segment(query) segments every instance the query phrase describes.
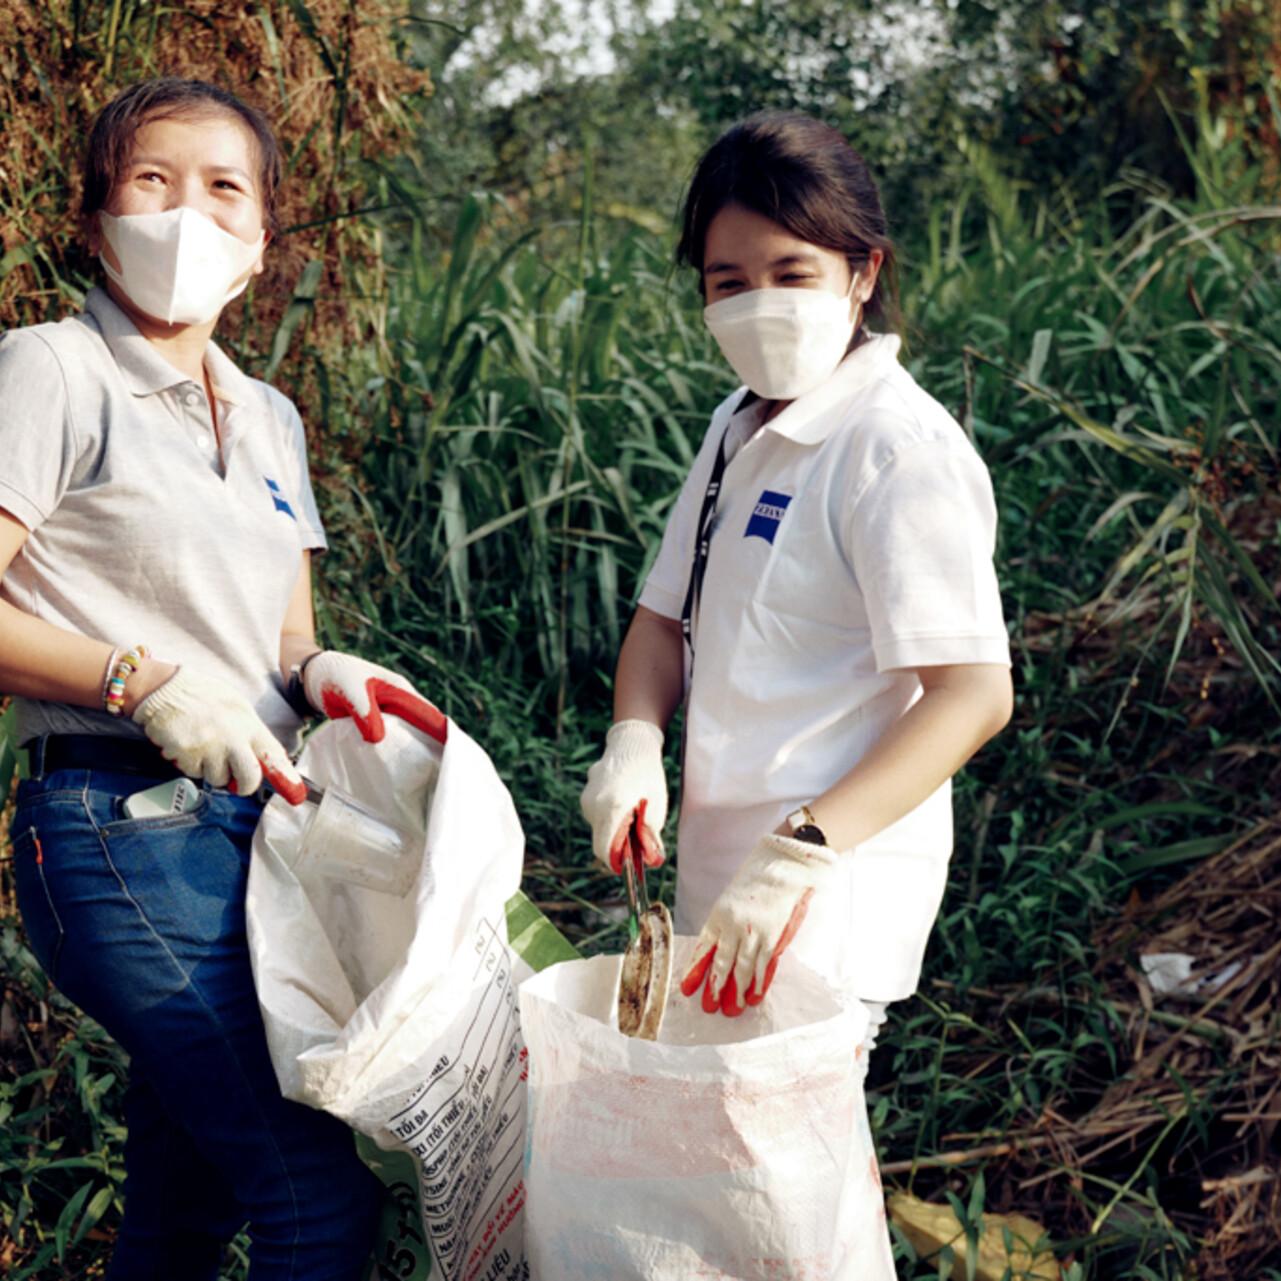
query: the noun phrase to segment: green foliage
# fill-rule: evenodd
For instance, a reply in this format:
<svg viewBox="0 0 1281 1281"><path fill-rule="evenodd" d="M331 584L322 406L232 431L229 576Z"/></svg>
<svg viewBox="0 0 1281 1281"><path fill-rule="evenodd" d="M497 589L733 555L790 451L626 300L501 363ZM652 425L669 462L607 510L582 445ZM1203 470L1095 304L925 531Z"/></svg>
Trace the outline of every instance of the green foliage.
<svg viewBox="0 0 1281 1281"><path fill-rule="evenodd" d="M1260 1L1190 5L1148 0L1132 4L982 0L827 4L819 0L696 0L672 7L619 2L582 9L567 0L531 6L516 0L470 0L462 6L415 0L414 52L436 75L440 90L424 118L422 161L401 161L433 208L446 206L477 186L500 191L535 213L562 217L576 205L585 139L595 139L605 212L667 220L697 155L720 130L753 111L767 108L810 112L841 128L868 158L884 187L893 226L910 241L918 209L948 196L971 169L973 145L989 148L1001 170L1031 190L1095 190L1135 164L1186 196L1199 182L1180 139L1212 119L1277 186L1277 130L1268 101L1278 49L1273 8Z"/></svg>
<svg viewBox="0 0 1281 1281"><path fill-rule="evenodd" d="M949 388L997 467L1041 473L1038 486L1016 489L1002 506L1006 547L1034 520L1038 561L1055 553L1041 497L1060 503L1069 545L1090 544L1113 559L1103 580L1061 579L1070 600L1102 627L1142 624L1147 630L1144 654L1164 653L1167 679L1173 676L1196 618L1213 617L1266 690L1275 684L1276 597L1255 563L1259 530L1251 499L1266 497L1277 459L1276 413L1281 382L1276 254L1281 208L1249 205L1247 183L1210 185L1202 205L1188 209L1136 174L1128 182L1142 212L1115 236L1103 215L1084 222L1069 208L1043 207L1026 223L1008 186L980 165L976 182L988 211L983 234L992 251L975 258L959 240L965 193L945 230L941 211L932 213L916 320L941 332L954 314L967 328L966 359L959 369L927 369L928 386Z"/></svg>
<svg viewBox="0 0 1281 1281"><path fill-rule="evenodd" d="M1204 1225L1181 1183L1210 1163L1218 1091L1240 1070L1216 1044L1216 1082L1191 1088L1167 1068L1153 1083L1182 1100L1114 1160L1081 1170L1049 1153L1025 1191L1027 1168L994 1161L972 1175L929 1165L934 1155L1076 1114L1126 1079L1132 1004L1099 970L1098 929L1221 845L1274 803L1266 765L1281 745L1274 708L1281 623L1271 585L1281 572L1277 472L1280 363L1276 209L1265 202L1266 174L1207 118L1188 138L1194 197L1130 170L1109 189L1028 197L997 142L965 142L966 177L947 204L931 202L907 234L905 311L915 327L908 359L922 384L956 413L991 466L1002 518L997 561L1012 634L1018 704L1014 724L957 780L957 852L920 999L897 1010L873 1068L872 1114L883 1151L922 1193L954 1202L971 1230L986 1209L1038 1208L1073 1279L1190 1277ZM669 240L606 224L590 162L578 169L574 223L535 230L515 204L473 194L457 199L446 231L417 174L385 167L386 196L407 202L389 236L387 306L376 337L335 360L298 333L309 297L325 300L325 278L300 281L279 348L298 352L318 404L321 503L334 547L321 563L324 639L401 668L481 741L513 791L528 836L527 890L586 951L617 947L623 937L616 883L593 866L576 798L608 718L609 672L638 586L711 409L732 385L698 318L696 297L669 274ZM58 1032L48 1043L5 1051L25 1067L0 1077L0 1104L14 1108L0 1140L0 1205L24 1275L76 1275L98 1230L110 1234L119 1183L119 1055L44 988L11 925L4 936L6 974L31 1007L48 1000ZM900 1243L902 1276L939 1274Z"/></svg>
<svg viewBox="0 0 1281 1281"><path fill-rule="evenodd" d="M14 921L0 921L0 966L7 983L0 1037L6 1063L17 1060L13 1041L25 1041L21 1058L31 1067L14 1075L7 1070L0 1077L0 1215L8 1241L6 1275L12 1280L84 1277L87 1264L101 1252L95 1241L100 1221L119 1214L123 1183L121 1102L127 1069L123 1052L92 1022L51 989L25 945Z"/></svg>
<svg viewBox="0 0 1281 1281"><path fill-rule="evenodd" d="M1281 650L1276 594L1278 437L1277 209L1248 205L1250 177L1206 185L1194 206L1134 173L1122 198L1140 206L1134 221L1115 232L1106 200L1085 210L1054 200L1030 207L980 152L972 181L951 209L932 212L906 311L920 327L914 360L919 379L958 413L992 466L1002 524L997 557L1016 655L1016 723L981 755L959 783L953 880L931 948L924 993L892 1032L875 1119L889 1153L929 1154L1067 1114L1126 1073L1126 1002L1100 981L1093 937L1131 893L1150 893L1162 878L1221 847L1267 805L1262 777L1222 768L1225 742L1277 743L1275 655ZM1188 1277L1199 1243L1165 1207L1173 1182L1156 1173L1205 1160L1199 1143L1216 1110L1212 1091L1197 1093L1125 1163L1059 1183L1077 1198L1074 1212L1055 1206L1056 1236L1091 1276ZM1064 1241L1062 1224L1076 1222L1076 1241Z"/></svg>
<svg viewBox="0 0 1281 1281"><path fill-rule="evenodd" d="M461 206L452 246L439 267L417 233L409 267L392 285L387 338L391 372L370 378L360 408L364 448L359 485L369 501L351 512L355 521L371 520L377 535L357 566L326 570L363 585L363 613L384 612L383 625L407 651L448 652L491 662L504 680L532 689L551 682L561 720L566 713L563 683L572 667L607 662L616 650L642 565L653 547L705 423L707 408L732 386L695 317L676 303L664 279L664 247L633 234L604 257L594 251L587 217L578 244L552 263L526 235L499 248L483 230L487 204L473 197ZM385 602L376 593L395 583Z"/></svg>
<svg viewBox="0 0 1281 1281"><path fill-rule="evenodd" d="M18 746L15 734L15 718L12 707L8 707L0 717L0 812L4 809L18 766Z"/></svg>

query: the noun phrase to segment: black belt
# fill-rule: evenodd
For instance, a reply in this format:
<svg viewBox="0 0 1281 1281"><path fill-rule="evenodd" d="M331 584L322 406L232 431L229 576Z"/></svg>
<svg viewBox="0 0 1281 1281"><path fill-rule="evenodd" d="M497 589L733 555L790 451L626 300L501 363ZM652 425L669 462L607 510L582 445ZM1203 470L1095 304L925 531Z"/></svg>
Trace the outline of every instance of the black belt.
<svg viewBox="0 0 1281 1281"><path fill-rule="evenodd" d="M130 773L164 780L183 776L181 771L162 756L160 750L148 740L111 735L81 734L53 734L32 740L29 744L31 774L38 777L58 769L84 769Z"/></svg>

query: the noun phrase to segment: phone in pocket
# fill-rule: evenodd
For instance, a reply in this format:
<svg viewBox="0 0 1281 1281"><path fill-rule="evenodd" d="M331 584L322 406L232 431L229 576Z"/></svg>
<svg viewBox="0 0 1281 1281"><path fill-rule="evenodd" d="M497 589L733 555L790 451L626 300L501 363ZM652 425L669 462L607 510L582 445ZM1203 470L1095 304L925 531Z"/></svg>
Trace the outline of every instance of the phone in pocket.
<svg viewBox="0 0 1281 1281"><path fill-rule="evenodd" d="M125 814L132 818L144 818L173 816L189 811L195 807L200 797L200 788L193 780L184 777L149 788L131 795L125 799L123 806Z"/></svg>

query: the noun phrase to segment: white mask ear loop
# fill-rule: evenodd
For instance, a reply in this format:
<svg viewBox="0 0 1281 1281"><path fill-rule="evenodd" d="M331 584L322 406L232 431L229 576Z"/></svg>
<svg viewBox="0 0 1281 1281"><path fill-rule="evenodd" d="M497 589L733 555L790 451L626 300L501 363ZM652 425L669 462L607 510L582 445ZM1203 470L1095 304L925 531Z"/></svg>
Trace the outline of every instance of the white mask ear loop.
<svg viewBox="0 0 1281 1281"><path fill-rule="evenodd" d="M864 341L866 336L863 330L865 303L854 295L855 287L861 276L861 270L851 267L852 278L845 296L852 304L855 309L852 319L853 325L850 341L846 350L847 354L852 351Z"/></svg>
<svg viewBox="0 0 1281 1281"><path fill-rule="evenodd" d="M862 266L856 267L851 266L851 280L845 296L851 299L859 309L859 319L861 324L861 314L867 300L855 296L855 289L860 283L866 262Z"/></svg>

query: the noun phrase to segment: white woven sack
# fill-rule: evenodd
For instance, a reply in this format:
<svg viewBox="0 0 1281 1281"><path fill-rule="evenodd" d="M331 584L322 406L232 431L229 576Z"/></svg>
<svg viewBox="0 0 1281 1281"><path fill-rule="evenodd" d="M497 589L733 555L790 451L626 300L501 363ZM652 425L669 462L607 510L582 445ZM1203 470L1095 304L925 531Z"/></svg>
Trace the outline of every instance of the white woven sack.
<svg viewBox="0 0 1281 1281"><path fill-rule="evenodd" d="M856 1055L867 1025L863 1007L846 1008L823 980L789 955L783 958L767 1000L735 1020L709 1014L673 990L658 1043L622 1037L612 1021L619 957L601 957L557 965L526 981L520 989L521 1016L530 1056L526 1170L526 1252L534 1281L712 1281L894 1281L894 1272L879 1178ZM676 939L674 972L680 975L692 960L693 938Z"/></svg>
<svg viewBox="0 0 1281 1281"><path fill-rule="evenodd" d="M418 1164L423 1227L440 1281L519 1281L528 1275L521 1248L524 1190L521 1179L525 1106L524 1059L503 906L519 886L524 840L511 798L484 752L451 721L444 746L388 716L385 740L367 745L349 720L328 722L308 739L298 766L320 786L337 786L406 831L423 833L413 887L403 899L326 876L305 861L292 868L310 806L291 807L278 797L269 802L256 832L247 895L248 939L270 1052L285 1095L333 1113L384 1148L408 1151Z"/></svg>

